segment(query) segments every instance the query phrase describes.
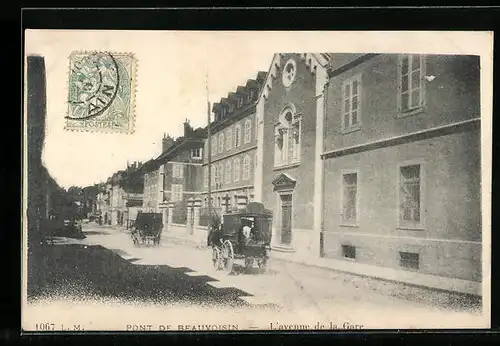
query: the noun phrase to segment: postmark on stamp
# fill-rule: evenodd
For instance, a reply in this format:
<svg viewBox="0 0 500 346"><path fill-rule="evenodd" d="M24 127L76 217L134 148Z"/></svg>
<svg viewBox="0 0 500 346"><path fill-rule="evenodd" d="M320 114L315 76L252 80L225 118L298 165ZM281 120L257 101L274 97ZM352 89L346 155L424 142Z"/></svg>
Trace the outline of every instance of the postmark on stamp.
<svg viewBox="0 0 500 346"><path fill-rule="evenodd" d="M134 55L130 53L96 52L73 52L70 56L69 66L68 95L68 111L66 118L65 130L74 131L122 133L130 134L134 131L135 113L135 90L137 61Z"/></svg>

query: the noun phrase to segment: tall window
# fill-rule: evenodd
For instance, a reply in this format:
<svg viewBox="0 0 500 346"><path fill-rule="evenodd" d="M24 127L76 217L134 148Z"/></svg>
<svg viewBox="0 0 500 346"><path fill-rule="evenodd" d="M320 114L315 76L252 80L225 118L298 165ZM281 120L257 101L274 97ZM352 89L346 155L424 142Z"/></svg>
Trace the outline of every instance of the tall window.
<svg viewBox="0 0 500 346"><path fill-rule="evenodd" d="M236 125L235 130L235 147L237 147L241 146L241 127L240 125Z"/></svg>
<svg viewBox="0 0 500 346"><path fill-rule="evenodd" d="M217 148L218 150L217 143L217 138L218 137L214 136L212 138L212 145L211 147L212 155L216 155L217 153Z"/></svg>
<svg viewBox="0 0 500 346"><path fill-rule="evenodd" d="M411 165L400 167L400 226L415 226L420 224L421 220L421 166L417 164L415 165Z"/></svg>
<svg viewBox="0 0 500 346"><path fill-rule="evenodd" d="M251 159L250 158L248 155L245 155L243 162L243 180L248 180L250 176L250 163Z"/></svg>
<svg viewBox="0 0 500 346"><path fill-rule="evenodd" d="M357 191L357 173L348 173L343 175L343 196L343 212L342 217L343 221L348 222L356 222L358 216L357 207L358 200Z"/></svg>
<svg viewBox="0 0 500 346"><path fill-rule="evenodd" d="M290 163L298 162L300 159L300 144L301 122L299 121L292 121L291 125L290 126L291 128L289 141L291 149L290 152L290 160L289 158Z"/></svg>
<svg viewBox="0 0 500 346"><path fill-rule="evenodd" d="M244 124L244 141L245 143L249 143L251 139L251 121L248 119L247 119Z"/></svg>
<svg viewBox="0 0 500 346"><path fill-rule="evenodd" d="M221 132L219 136L219 153L223 153L224 151L224 147L225 143L224 138L224 133Z"/></svg>
<svg viewBox="0 0 500 346"><path fill-rule="evenodd" d="M183 178L183 173L184 169L183 165L174 163L173 166L173 178Z"/></svg>
<svg viewBox="0 0 500 346"><path fill-rule="evenodd" d="M399 102L401 111L404 112L420 108L423 104L423 94L424 60L421 55L406 54L401 57L401 60L399 66Z"/></svg>
<svg viewBox="0 0 500 346"><path fill-rule="evenodd" d="M232 128L230 128L227 130L226 139L226 146L228 151L232 149Z"/></svg>
<svg viewBox="0 0 500 346"><path fill-rule="evenodd" d="M204 169L204 186L207 187L208 187L208 166L205 166Z"/></svg>
<svg viewBox="0 0 500 346"><path fill-rule="evenodd" d="M231 161L229 161L226 163L225 174L225 183L230 185L232 178Z"/></svg>
<svg viewBox="0 0 500 346"><path fill-rule="evenodd" d="M275 166L291 164L300 162L301 140L301 117L292 110L287 108L280 117L280 121L275 126Z"/></svg>
<svg viewBox="0 0 500 346"><path fill-rule="evenodd" d="M174 202L181 201L183 196L183 185L181 184L172 184L171 190L172 200Z"/></svg>
<svg viewBox="0 0 500 346"><path fill-rule="evenodd" d="M217 188L221 188L224 180L224 167L222 163L221 162L218 166L218 183Z"/></svg>
<svg viewBox="0 0 500 346"><path fill-rule="evenodd" d="M287 163L287 148L288 130L280 124L275 126L275 165L283 165Z"/></svg>
<svg viewBox="0 0 500 346"><path fill-rule="evenodd" d="M361 86L361 75L358 75L343 82L342 93L343 97L342 108L342 116L343 114L342 122L344 130L356 128L360 126L360 108Z"/></svg>
<svg viewBox="0 0 500 346"><path fill-rule="evenodd" d="M214 164L211 168L212 172L211 173L211 181L212 179L211 183L212 187L215 187L216 183L217 170L217 166L215 165Z"/></svg>
<svg viewBox="0 0 500 346"><path fill-rule="evenodd" d="M233 178L234 182L235 182L239 181L240 177L240 160L241 159L238 158L234 159L233 170Z"/></svg>

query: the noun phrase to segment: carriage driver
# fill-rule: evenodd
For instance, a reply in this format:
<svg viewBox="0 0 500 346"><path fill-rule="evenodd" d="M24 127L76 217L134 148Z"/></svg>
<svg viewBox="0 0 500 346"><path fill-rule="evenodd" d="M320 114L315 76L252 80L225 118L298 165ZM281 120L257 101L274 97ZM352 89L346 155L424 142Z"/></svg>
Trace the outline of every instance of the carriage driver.
<svg viewBox="0 0 500 346"><path fill-rule="evenodd" d="M213 216L212 221L212 225L209 232L207 241L207 245L209 246L213 244L216 245L220 245L220 238L222 234L223 220L219 219L217 216Z"/></svg>

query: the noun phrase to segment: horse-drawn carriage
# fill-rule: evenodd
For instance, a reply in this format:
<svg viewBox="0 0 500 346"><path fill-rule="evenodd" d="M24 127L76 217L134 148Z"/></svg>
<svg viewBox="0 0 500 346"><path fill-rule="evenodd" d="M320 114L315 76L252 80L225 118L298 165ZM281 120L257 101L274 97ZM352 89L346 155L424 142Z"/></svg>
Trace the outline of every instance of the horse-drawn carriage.
<svg viewBox="0 0 500 346"><path fill-rule="evenodd" d="M212 247L212 259L214 266L217 270L224 270L229 273L233 271L233 266L236 260L243 260L246 268L252 268L256 262L258 267L265 270L267 268L272 234L272 212L264 207L262 203L252 202L247 205L245 209L229 212L223 216L223 224L218 224L212 225L209 237L209 242Z"/></svg>
<svg viewBox="0 0 500 346"><path fill-rule="evenodd" d="M148 244L159 245L160 243L162 228L163 228L162 215L158 213L147 213L139 212L135 221L131 227L131 236L134 244Z"/></svg>

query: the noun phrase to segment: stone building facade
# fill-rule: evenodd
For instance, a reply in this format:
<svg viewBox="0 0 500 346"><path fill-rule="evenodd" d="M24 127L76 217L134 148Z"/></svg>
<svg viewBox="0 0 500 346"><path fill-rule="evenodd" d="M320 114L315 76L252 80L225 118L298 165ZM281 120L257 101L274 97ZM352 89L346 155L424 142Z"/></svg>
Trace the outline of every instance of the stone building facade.
<svg viewBox="0 0 500 346"><path fill-rule="evenodd" d="M273 249L297 258L322 258L397 270L417 284L422 275L432 278L450 278L463 281L465 286L481 282L481 201L479 57L470 56L380 54L275 54L256 107L258 129L257 163L255 175L255 198L274 211L273 230Z"/></svg>
<svg viewBox="0 0 500 346"><path fill-rule="evenodd" d="M258 129L255 116L258 97L265 79L265 72L258 72L256 79L249 79L245 86L239 86L235 92L230 92L228 96L213 104L212 111L214 115L214 121L210 124L211 130L211 187L212 205L218 213L223 213L229 209L244 205L254 199L254 181L256 162L256 154ZM204 146L205 151L203 165L203 184L202 205L204 209L208 206L208 140Z"/></svg>
<svg viewBox="0 0 500 346"><path fill-rule="evenodd" d="M184 135L174 140L169 137L165 137L163 141L164 152L155 160L159 163L160 185L160 196L162 200L161 207L165 229L168 228L168 224L182 224L188 227L189 232L193 232L195 226L199 224L199 210L201 206L202 169L203 153L203 147L206 136L205 128L192 129L188 121L184 122Z"/></svg>
<svg viewBox="0 0 500 346"><path fill-rule="evenodd" d="M347 57L349 62L330 71L324 132L324 178L323 253L325 257L412 271L420 273L481 282L481 221L480 108L479 57L471 56L373 54Z"/></svg>
<svg viewBox="0 0 500 346"><path fill-rule="evenodd" d="M322 206L317 203L322 193L321 179L322 174L320 160L321 126L324 111L323 100L324 90L327 80L326 68L329 61L323 56L315 54L275 54L268 73L265 87L260 95L257 114L259 126L259 132L257 154L258 162L255 182L257 199L274 212L272 246L275 251L289 252L297 256L319 256L319 248Z"/></svg>

